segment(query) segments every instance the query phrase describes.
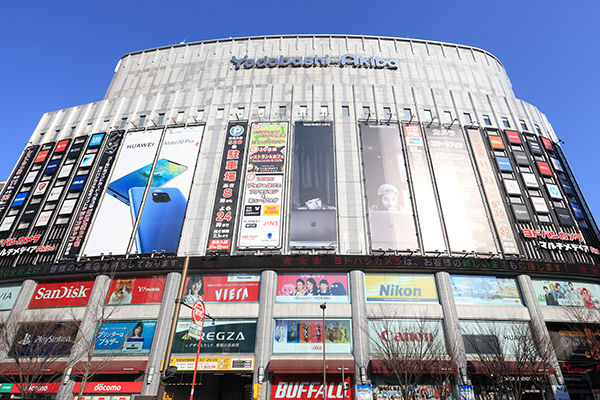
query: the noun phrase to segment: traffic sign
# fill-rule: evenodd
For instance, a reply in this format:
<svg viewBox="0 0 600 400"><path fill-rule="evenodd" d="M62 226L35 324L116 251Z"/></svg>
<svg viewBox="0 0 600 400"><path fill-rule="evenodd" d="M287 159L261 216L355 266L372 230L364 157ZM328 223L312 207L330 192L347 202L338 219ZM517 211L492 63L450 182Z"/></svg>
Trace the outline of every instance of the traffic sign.
<svg viewBox="0 0 600 400"><path fill-rule="evenodd" d="M192 319L194 323L201 326L205 318L205 308L204 304L202 300L198 300L193 304L192 311Z"/></svg>

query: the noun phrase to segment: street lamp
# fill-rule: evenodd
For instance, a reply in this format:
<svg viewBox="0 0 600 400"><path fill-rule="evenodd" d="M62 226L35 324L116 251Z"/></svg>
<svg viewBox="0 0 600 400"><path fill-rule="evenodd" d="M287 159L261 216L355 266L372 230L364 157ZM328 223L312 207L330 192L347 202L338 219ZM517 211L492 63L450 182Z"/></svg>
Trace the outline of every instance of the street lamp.
<svg viewBox="0 0 600 400"><path fill-rule="evenodd" d="M327 394L326 373L326 353L325 348L326 334L327 332L325 324L325 317L326 303L322 303L320 306L323 312L323 318L322 316L323 326L323 373L324 387L323 400L327 400Z"/></svg>

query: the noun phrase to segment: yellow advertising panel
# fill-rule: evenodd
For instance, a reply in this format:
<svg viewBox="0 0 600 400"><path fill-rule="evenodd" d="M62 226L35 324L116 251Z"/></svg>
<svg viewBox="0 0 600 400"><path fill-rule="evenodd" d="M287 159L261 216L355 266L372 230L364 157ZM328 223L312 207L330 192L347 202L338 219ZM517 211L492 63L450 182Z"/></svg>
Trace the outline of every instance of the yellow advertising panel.
<svg viewBox="0 0 600 400"><path fill-rule="evenodd" d="M254 357L200 357L198 360L198 371L252 371L254 368ZM177 366L178 371L193 371L194 369L195 357L173 357L170 361L170 366Z"/></svg>
<svg viewBox="0 0 600 400"><path fill-rule="evenodd" d="M437 294L434 277L433 275L417 274L384 274L366 273L365 278L366 298L367 302L438 302Z"/></svg>

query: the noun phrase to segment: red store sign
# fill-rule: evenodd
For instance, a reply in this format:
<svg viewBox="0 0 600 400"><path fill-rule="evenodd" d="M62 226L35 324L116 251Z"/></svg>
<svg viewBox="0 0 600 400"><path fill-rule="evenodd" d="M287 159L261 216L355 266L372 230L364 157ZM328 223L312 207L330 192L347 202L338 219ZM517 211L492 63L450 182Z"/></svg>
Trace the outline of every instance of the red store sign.
<svg viewBox="0 0 600 400"><path fill-rule="evenodd" d="M93 279L84 281L73 281L45 283L39 283L36 288L32 298L29 304L29 308L59 307L72 306L83 306L87 305L94 283Z"/></svg>
<svg viewBox="0 0 600 400"><path fill-rule="evenodd" d="M141 393L143 382L88 382L84 389L84 393ZM81 382L76 382L72 393L78 393L81 386Z"/></svg>
<svg viewBox="0 0 600 400"><path fill-rule="evenodd" d="M271 390L271 400L279 399L290 400L314 400L323 399L323 375L290 376L280 375L273 377L273 384ZM345 397L344 394L344 385L342 384L340 371L335 371L335 374L327 375L327 399L340 399L349 400L353 398L352 388L350 376L346 375L345 380L348 389L345 390Z"/></svg>

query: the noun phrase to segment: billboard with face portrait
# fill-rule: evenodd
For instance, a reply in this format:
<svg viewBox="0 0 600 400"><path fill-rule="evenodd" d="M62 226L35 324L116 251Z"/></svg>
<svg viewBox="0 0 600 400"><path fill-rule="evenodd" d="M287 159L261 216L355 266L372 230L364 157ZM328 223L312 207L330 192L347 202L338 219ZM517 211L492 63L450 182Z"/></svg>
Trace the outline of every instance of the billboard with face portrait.
<svg viewBox="0 0 600 400"><path fill-rule="evenodd" d="M109 288L106 299L106 304L115 305L140 304L152 304L160 303L162 298L166 277L162 276L140 277L125 277L113 279Z"/></svg>
<svg viewBox="0 0 600 400"><path fill-rule="evenodd" d="M127 322L119 321L117 322L108 322L103 325L98 332L94 354L101 355L109 354L112 355L123 355L148 354L151 347L156 326L156 321L135 321Z"/></svg>
<svg viewBox="0 0 600 400"><path fill-rule="evenodd" d="M532 284L538 301L541 306L560 306L573 307L600 308L600 285L591 283L561 279L532 279Z"/></svg>
<svg viewBox="0 0 600 400"><path fill-rule="evenodd" d="M257 302L259 294L260 274L243 274L234 273L230 274L194 274L187 277L183 301L187 304L193 304L196 300L201 300L206 303L211 302Z"/></svg>
<svg viewBox="0 0 600 400"><path fill-rule="evenodd" d="M349 293L348 278L347 274L323 273L286 273L277 275L276 302L350 302Z"/></svg>

